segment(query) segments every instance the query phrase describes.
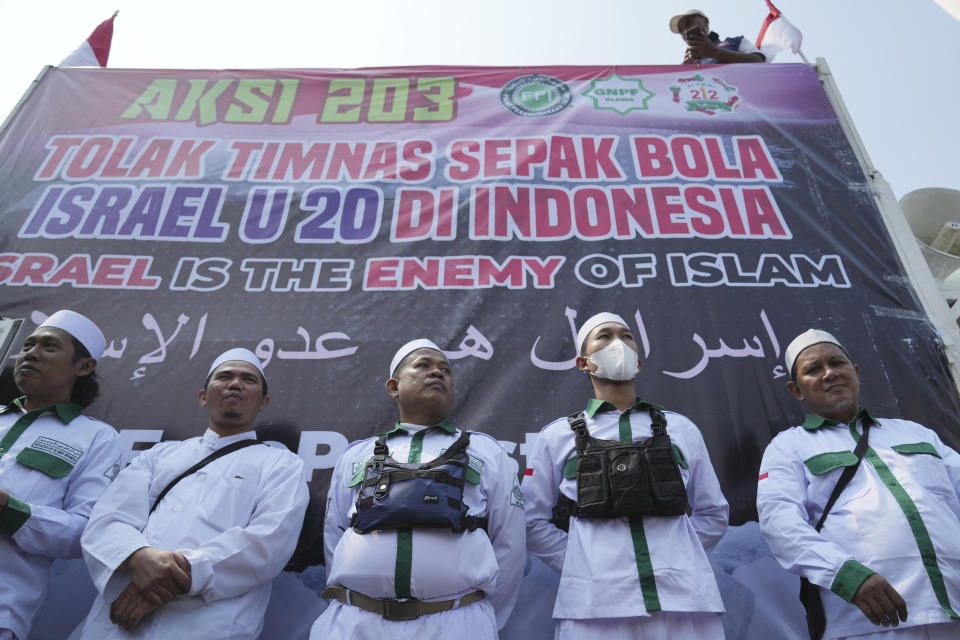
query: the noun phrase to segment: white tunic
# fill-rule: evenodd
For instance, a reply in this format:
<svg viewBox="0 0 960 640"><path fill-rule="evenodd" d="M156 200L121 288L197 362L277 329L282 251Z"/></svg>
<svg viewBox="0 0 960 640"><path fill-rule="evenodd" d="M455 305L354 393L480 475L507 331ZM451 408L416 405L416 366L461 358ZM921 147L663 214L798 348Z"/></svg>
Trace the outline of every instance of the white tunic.
<svg viewBox="0 0 960 640"><path fill-rule="evenodd" d="M895 419L879 419L869 430L867 455L831 510L820 533L814 527L844 467L856 461L853 453L856 443L848 426L830 423L820 426L824 419L809 415L806 424L788 429L772 439L763 456L758 484L758 507L760 527L773 554L784 568L804 576L819 587L827 620L825 639L882 631L849 601L867 576L874 571L885 577L907 602L908 618L900 627L951 621L933 586L941 574L941 596L956 613L960 611L960 455L942 443L934 432L914 422ZM927 535L916 535L896 494L904 492L914 507L906 506L918 531L924 529ZM931 570L925 569L919 547L930 548ZM860 419L856 433L863 433Z"/></svg>
<svg viewBox="0 0 960 640"><path fill-rule="evenodd" d="M99 593L84 624L83 638L94 640L113 638L169 639L174 638L234 639L258 637L274 577L280 573L295 548L309 497L300 458L285 449L258 444L227 454L179 482L149 515L151 504L170 481L214 451L238 440L256 438L254 431L221 438L209 428L202 437L158 444L134 459L96 505L82 539L84 558ZM109 620L110 605L130 582L130 573L116 569L131 553L145 546L182 553L191 564L192 581L191 590L147 615L132 635Z"/></svg>
<svg viewBox="0 0 960 640"><path fill-rule="evenodd" d="M0 629L10 629L20 638L26 638L33 618L46 596L49 566L54 558L74 558L80 556L80 537L94 504L119 471L120 449L118 434L110 425L79 414L79 405L63 404L56 411L43 413L32 422L10 446L0 453L0 488L11 495L11 503L0 512L0 562L3 578L0 582ZM18 406L10 405L0 417L0 444L23 413Z"/></svg>
<svg viewBox="0 0 960 640"><path fill-rule="evenodd" d="M570 517L569 535L550 522L559 493L576 500L576 474L569 472L568 462L576 455L574 435L565 417L548 424L540 433L528 458L528 466L523 484L527 524L528 550L562 574L553 616L559 619L587 619L641 617L657 610L679 612L723 612L723 605L706 552L717 544L727 527L728 509L699 429L680 413L664 412L671 441L679 450L688 468L680 467L692 514L673 517L642 516L642 535L646 548L636 546L637 540L626 517L610 519ZM589 435L603 440L619 440L619 412L610 404L591 399L586 413ZM629 418L633 441L652 437L650 414L645 409L631 411ZM641 572L646 575L646 591L641 586Z"/></svg>
<svg viewBox="0 0 960 640"><path fill-rule="evenodd" d="M412 536L412 560L410 568L410 596L422 600L450 600L481 589L487 597L479 603L451 611L428 615L409 622L386 621L379 615L334 601L314 625L310 638L387 637L433 637L431 629L451 638L467 632L475 639L496 637L496 629L503 626L512 611L519 589L525 562L525 546L522 501L517 476L517 463L508 456L496 440L484 434L471 432L468 450L472 468L479 472L479 484L465 483L464 496L469 515L488 516L488 532L478 529L457 534L440 529L414 529ZM396 598L397 531L379 531L360 535L349 526L359 486L348 486L373 453L375 438L352 443L337 463L331 480L324 529L324 544L328 570L327 585L339 585L375 598ZM420 463L429 462L457 440L460 432L448 426L449 431L432 427L424 436ZM426 427L404 423L386 440L393 459L407 463L413 434Z"/></svg>

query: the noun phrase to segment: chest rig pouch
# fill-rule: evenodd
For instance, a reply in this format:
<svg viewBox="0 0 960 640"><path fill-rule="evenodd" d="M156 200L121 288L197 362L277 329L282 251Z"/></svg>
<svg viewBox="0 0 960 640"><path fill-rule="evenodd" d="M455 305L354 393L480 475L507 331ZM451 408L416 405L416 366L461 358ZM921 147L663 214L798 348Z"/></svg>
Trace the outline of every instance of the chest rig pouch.
<svg viewBox="0 0 960 640"><path fill-rule="evenodd" d="M594 438L589 435L583 411L567 417L576 438L577 462L577 500L570 513L578 517L611 518L626 516L678 516L686 513L687 493L672 448L670 437L666 432L666 420L662 412L655 407L647 405L652 421L652 437L645 440L627 443Z"/></svg>
<svg viewBox="0 0 960 640"><path fill-rule="evenodd" d="M385 434L379 437L374 448L374 456L366 465L356 502L356 512L350 524L359 533L364 534L373 531L403 528L450 528L454 533L486 527L487 518L467 516L468 506L462 501L468 459L466 451L469 441L469 432L465 432L443 453L432 461L422 464L400 463L390 457Z"/></svg>

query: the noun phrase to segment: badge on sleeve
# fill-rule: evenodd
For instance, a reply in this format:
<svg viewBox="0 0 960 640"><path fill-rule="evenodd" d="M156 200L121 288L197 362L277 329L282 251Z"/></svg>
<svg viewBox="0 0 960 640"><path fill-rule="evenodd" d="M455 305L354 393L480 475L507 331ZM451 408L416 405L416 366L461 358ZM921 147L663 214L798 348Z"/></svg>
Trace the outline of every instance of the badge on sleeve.
<svg viewBox="0 0 960 640"><path fill-rule="evenodd" d="M524 507L524 503L522 491L519 484L515 479L511 495L510 504L514 506L518 507L522 509Z"/></svg>
<svg viewBox="0 0 960 640"><path fill-rule="evenodd" d="M120 465L118 461L113 464L104 471L103 475L112 481L116 478L120 470Z"/></svg>

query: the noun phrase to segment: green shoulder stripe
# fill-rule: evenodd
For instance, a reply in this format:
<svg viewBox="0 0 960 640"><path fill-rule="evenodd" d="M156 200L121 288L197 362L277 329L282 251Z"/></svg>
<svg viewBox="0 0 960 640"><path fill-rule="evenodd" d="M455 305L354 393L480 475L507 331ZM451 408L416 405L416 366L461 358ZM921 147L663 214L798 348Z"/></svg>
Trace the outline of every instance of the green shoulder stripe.
<svg viewBox="0 0 960 640"><path fill-rule="evenodd" d="M686 461L682 453L682 452L676 444L671 444L672 451L675 462L683 469L689 469L689 465Z"/></svg>

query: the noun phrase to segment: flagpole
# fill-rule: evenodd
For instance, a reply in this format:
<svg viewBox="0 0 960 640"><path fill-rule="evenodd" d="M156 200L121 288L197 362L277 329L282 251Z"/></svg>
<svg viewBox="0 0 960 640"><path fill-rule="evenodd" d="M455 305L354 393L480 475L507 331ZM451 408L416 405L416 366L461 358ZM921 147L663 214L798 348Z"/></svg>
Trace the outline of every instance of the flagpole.
<svg viewBox="0 0 960 640"><path fill-rule="evenodd" d="M802 50L799 47L797 52L798 54L806 65L811 66L813 66L811 64L804 54Z"/></svg>

